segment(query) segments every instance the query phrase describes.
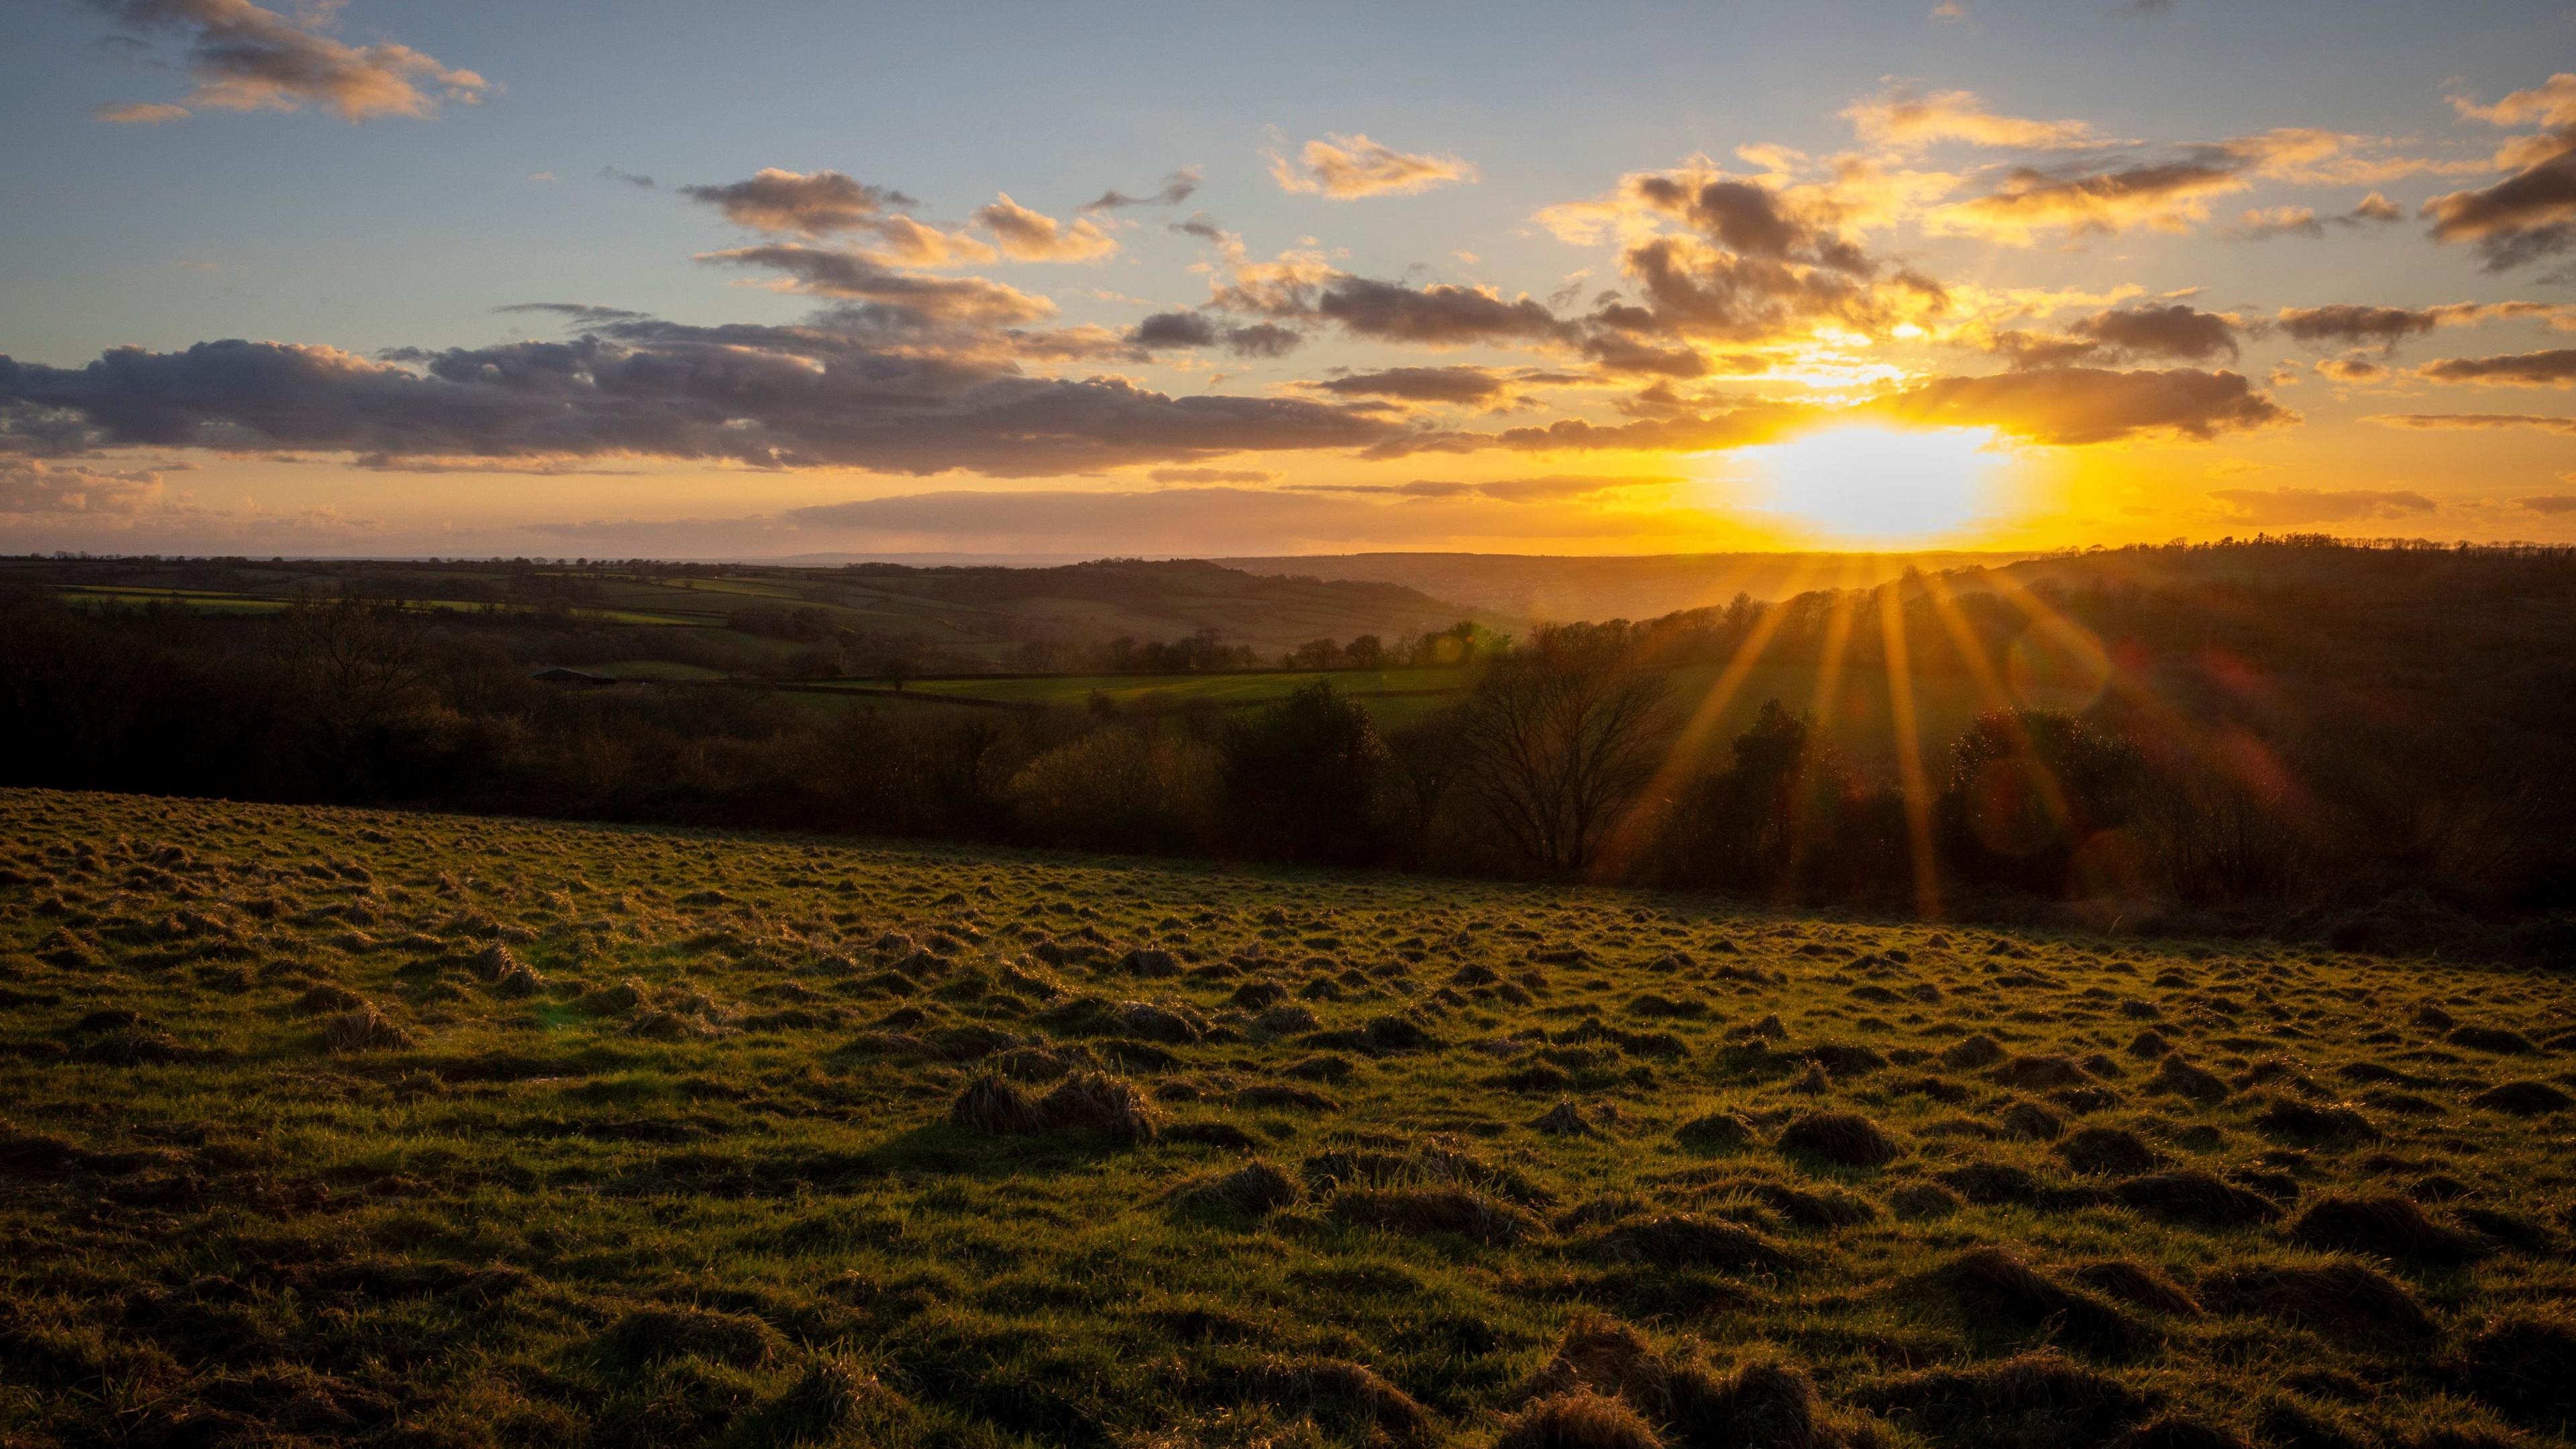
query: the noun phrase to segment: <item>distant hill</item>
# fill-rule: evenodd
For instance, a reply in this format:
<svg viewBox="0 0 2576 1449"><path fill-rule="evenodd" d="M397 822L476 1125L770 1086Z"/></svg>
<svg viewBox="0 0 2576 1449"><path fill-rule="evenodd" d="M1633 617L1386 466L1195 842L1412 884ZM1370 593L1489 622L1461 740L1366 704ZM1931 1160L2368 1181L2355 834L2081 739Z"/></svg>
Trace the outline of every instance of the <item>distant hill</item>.
<svg viewBox="0 0 2576 1449"><path fill-rule="evenodd" d="M1901 576L1909 567L1925 572L2004 565L2035 556L2026 552L1826 553L1742 553L1596 557L1425 552L1324 556L1228 557L1210 561L1255 574L1398 584L1432 596L1529 620L1556 621L1653 618L1681 609L1725 604L1741 591L1757 600L1774 600L1821 588L1866 588Z"/></svg>
<svg viewBox="0 0 2576 1449"><path fill-rule="evenodd" d="M1226 641L1274 653L1317 638L1377 634L1391 642L1400 635L1438 631L1472 615L1500 622L1498 611L1479 611L1393 581L1312 579L1251 572L1200 560L1106 560L1055 567L948 566L930 567L873 563L801 574L860 596L868 612L895 617L925 612L963 633L1003 640L1051 635L1077 641L1112 638L1171 639L1212 628Z"/></svg>
<svg viewBox="0 0 2576 1449"><path fill-rule="evenodd" d="M0 582L46 587L94 606L174 605L198 614L252 616L281 609L296 597L350 593L440 607L450 618L497 626L491 610L541 632L573 623L622 629L620 649L719 672L740 672L764 658L849 637L875 648L905 640L928 667L966 670L1006 666L1027 644L1096 645L1117 639L1172 642L1210 631L1223 646L1248 646L1269 659L1315 639L1375 634L1390 645L1405 635L1438 632L1467 619L1508 631L1518 622L1501 611L1472 609L1390 581L1305 579L1247 572L1197 560L1105 560L1049 567L861 562L832 567L619 562L284 560L24 557L0 560ZM603 657L564 655L559 640L543 646L548 664L606 663Z"/></svg>

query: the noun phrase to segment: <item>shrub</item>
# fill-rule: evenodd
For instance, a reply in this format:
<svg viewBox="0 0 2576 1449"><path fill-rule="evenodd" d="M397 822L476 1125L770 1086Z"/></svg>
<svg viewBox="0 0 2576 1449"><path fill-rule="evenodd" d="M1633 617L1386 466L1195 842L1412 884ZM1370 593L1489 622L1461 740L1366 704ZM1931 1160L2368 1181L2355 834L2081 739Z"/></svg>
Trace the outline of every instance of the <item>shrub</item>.
<svg viewBox="0 0 2576 1449"><path fill-rule="evenodd" d="M1206 746L1160 733L1110 725L1036 756L1011 779L1005 791L1016 819L1025 831L1043 843L1127 851L1182 850L1206 838L1215 780L1214 761Z"/></svg>

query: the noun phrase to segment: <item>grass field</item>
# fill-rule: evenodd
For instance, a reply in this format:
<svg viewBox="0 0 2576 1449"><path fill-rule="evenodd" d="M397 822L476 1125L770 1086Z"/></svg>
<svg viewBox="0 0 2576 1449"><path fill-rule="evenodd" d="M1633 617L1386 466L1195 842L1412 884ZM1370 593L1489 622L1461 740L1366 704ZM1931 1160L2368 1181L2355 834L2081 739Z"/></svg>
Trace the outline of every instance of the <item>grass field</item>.
<svg viewBox="0 0 2576 1449"><path fill-rule="evenodd" d="M1786 917L1630 893L15 791L0 804L0 1444L1501 1444L1507 1449L1760 1445L2494 1445L2564 1441L2576 1403L2570 1071L2576 986L2567 975L2256 944L2164 942Z"/></svg>
<svg viewBox="0 0 2576 1449"><path fill-rule="evenodd" d="M152 603L210 614L273 613L292 607L298 596L104 585L81 585L54 590L65 602L88 607L140 607ZM581 606L568 609L569 616L594 623L607 624L724 628L728 617L720 613ZM428 598L408 598L397 601L405 608L433 613L490 613L533 616L539 609L531 604Z"/></svg>

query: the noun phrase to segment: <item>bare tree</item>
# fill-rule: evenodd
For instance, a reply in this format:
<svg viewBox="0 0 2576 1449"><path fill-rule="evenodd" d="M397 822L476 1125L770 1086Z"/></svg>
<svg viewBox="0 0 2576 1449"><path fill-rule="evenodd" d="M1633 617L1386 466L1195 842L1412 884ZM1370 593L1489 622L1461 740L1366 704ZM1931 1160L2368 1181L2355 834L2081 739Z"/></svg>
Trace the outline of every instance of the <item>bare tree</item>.
<svg viewBox="0 0 2576 1449"><path fill-rule="evenodd" d="M1482 803L1503 835L1532 862L1552 871L1577 871L1589 864L1621 815L1654 775L1671 731L1662 678L1636 668L1624 627L1579 625L1548 628L1491 665L1460 712L1457 729L1469 763L1461 783Z"/></svg>
<svg viewBox="0 0 2576 1449"><path fill-rule="evenodd" d="M325 600L299 599L274 619L269 637L276 656L299 682L321 698L335 728L346 732L389 714L415 696L431 681L431 660L414 622L396 605L372 602L352 594Z"/></svg>

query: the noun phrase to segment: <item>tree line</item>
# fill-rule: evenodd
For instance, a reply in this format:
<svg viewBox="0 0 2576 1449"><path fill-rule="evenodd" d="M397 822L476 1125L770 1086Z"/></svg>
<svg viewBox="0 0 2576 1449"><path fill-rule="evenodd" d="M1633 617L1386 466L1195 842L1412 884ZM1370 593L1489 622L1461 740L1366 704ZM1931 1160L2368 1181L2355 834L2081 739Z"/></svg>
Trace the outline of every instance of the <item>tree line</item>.
<svg viewBox="0 0 2576 1449"><path fill-rule="evenodd" d="M506 627L347 598L302 603L261 619L75 611L34 592L0 596L0 755L9 783L271 800L424 806L580 818L861 832L1043 846L1717 889L1767 901L1951 913L2009 900L2290 909L2419 895L2484 915L2565 911L2576 876L2567 795L2571 717L2550 708L2571 678L2558 662L2518 677L2493 658L2460 666L2490 682L2432 690L2436 710L2339 708L2326 686L2378 690L2376 672L2419 666L2420 623L2343 627L2350 600L2293 591L2256 610L2232 587L2051 594L2049 609L2153 690L2109 691L2081 713L2002 707L1977 716L1954 740L1923 740L1909 770L1857 757L1823 720L1773 699L1733 739L1706 739L1673 681L1676 662L1734 659L1754 644L1788 659L1825 650L1881 668L1894 648L1921 670L1957 669L1986 648L2008 662L2031 621L1992 597L1943 596L1914 581L1864 593L1691 611L1659 620L1541 627L1514 641L1455 631L1472 679L1453 704L1390 729L1326 681L1254 708L1191 707L1143 716L871 706L726 685L571 691L535 684ZM2232 692L2221 659L2264 662L2264 688Z"/></svg>

